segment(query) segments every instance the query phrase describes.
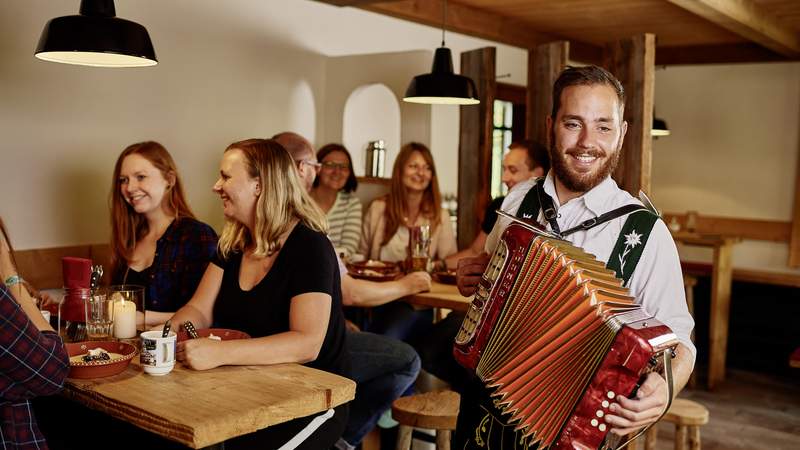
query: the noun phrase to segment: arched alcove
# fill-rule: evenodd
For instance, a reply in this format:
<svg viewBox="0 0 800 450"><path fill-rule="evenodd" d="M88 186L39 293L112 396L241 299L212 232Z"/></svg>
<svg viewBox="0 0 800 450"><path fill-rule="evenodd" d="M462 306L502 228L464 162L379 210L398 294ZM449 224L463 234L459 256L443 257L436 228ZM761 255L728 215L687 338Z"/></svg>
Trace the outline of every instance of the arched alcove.
<svg viewBox="0 0 800 450"><path fill-rule="evenodd" d="M316 132L316 107L312 88L306 80L300 80L293 85L289 96L289 102L286 116L288 125L287 129L295 132L305 137L311 142L315 142Z"/></svg>
<svg viewBox="0 0 800 450"><path fill-rule="evenodd" d="M391 169L400 146L401 138L401 123L400 106L393 92L386 86L382 84L371 84L361 86L352 91L345 104L343 117L342 142L351 152L356 175L363 176L365 172L365 150L369 141L384 140L387 151L385 167L383 176L387 177L391 176Z"/></svg>

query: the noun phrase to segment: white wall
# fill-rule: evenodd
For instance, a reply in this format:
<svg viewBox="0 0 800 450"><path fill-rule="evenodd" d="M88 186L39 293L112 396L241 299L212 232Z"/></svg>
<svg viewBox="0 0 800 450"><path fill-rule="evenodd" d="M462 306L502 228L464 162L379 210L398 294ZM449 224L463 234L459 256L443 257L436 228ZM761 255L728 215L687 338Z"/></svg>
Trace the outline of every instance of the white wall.
<svg viewBox="0 0 800 450"><path fill-rule="evenodd" d="M671 67L656 72L656 113L667 121L672 135L653 141L653 198L660 209L670 212L697 211L701 214L728 217L791 221L793 200L795 195L795 175L800 142L800 63L772 63L768 64ZM787 244L756 241L745 241L734 246L734 267L787 271L788 248ZM697 260L709 260L710 254L687 247L680 250L684 256Z"/></svg>
<svg viewBox="0 0 800 450"><path fill-rule="evenodd" d="M117 2L118 15L147 25L161 64L151 68L120 70L80 67L39 61L32 56L44 23L52 17L77 13L78 1L32 1L0 2L0 132L4 138L0 184L0 213L7 223L15 245L20 249L108 241L107 201L114 161L125 145L148 139L160 141L170 150L187 185L189 199L198 216L219 229L222 222L218 201L210 190L216 176L220 154L228 143L244 138L270 135L287 128L314 133L323 101L325 57L278 41L261 39L247 29L206 23L175 2Z"/></svg>

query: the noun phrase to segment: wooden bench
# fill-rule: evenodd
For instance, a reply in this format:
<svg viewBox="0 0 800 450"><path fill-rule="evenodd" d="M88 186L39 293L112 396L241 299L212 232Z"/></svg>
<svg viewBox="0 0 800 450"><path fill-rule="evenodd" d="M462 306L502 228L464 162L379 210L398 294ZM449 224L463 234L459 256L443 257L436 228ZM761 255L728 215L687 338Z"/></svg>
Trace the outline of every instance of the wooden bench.
<svg viewBox="0 0 800 450"><path fill-rule="evenodd" d="M105 271L102 283L107 284L110 276L109 272L110 248L108 244L88 244L82 245L58 247L39 249L19 250L14 253L20 275L37 289L50 289L63 287L61 258L68 256L91 259L94 264L100 264L104 266Z"/></svg>

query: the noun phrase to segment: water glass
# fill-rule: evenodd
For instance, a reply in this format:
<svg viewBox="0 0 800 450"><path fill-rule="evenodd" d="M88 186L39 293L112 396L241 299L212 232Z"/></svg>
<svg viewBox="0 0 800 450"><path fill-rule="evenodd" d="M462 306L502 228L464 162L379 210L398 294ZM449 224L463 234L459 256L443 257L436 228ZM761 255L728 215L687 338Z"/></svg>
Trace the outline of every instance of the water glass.
<svg viewBox="0 0 800 450"><path fill-rule="evenodd" d="M106 292L96 291L85 300L86 318L86 331L88 340L106 340L112 335L113 319L113 312L111 303Z"/></svg>

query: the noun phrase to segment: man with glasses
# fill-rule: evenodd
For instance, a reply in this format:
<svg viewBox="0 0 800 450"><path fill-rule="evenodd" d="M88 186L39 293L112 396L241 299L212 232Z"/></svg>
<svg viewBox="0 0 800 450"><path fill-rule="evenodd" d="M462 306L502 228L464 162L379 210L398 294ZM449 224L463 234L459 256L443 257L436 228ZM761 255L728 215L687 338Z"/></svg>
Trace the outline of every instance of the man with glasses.
<svg viewBox="0 0 800 450"><path fill-rule="evenodd" d="M275 135L271 138L278 141L290 154L297 165L298 173L305 184L306 189L310 190L318 172L322 166L317 160L313 147L309 141L298 134L291 132L283 132Z"/></svg>

